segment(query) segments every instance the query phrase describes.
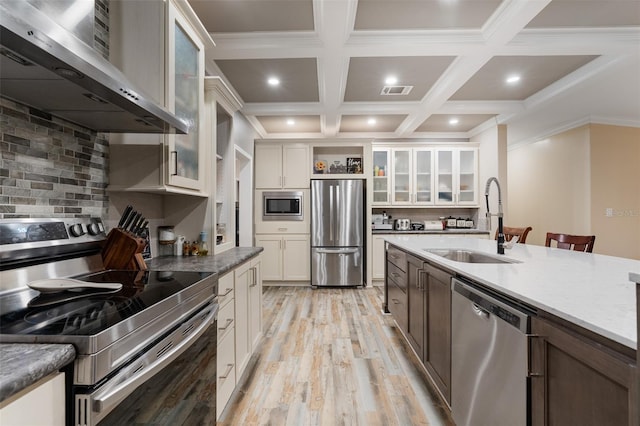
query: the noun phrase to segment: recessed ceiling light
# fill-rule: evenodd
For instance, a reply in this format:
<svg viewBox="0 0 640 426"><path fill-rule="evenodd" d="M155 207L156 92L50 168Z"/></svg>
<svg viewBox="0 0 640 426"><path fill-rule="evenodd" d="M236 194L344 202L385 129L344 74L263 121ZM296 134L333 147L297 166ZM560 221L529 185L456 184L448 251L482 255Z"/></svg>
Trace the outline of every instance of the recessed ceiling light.
<svg viewBox="0 0 640 426"><path fill-rule="evenodd" d="M388 85L394 85L398 83L398 80L396 76L390 75L385 78L385 84Z"/></svg>
<svg viewBox="0 0 640 426"><path fill-rule="evenodd" d="M269 85L274 86L276 86L280 84L280 80L278 78L274 77L269 77L267 81Z"/></svg>
<svg viewBox="0 0 640 426"><path fill-rule="evenodd" d="M293 119L287 119L286 124L290 126L293 126L295 124L295 120Z"/></svg>
<svg viewBox="0 0 640 426"><path fill-rule="evenodd" d="M520 81L520 76L518 75L512 75L507 77L506 82L509 84L514 84Z"/></svg>
<svg viewBox="0 0 640 426"><path fill-rule="evenodd" d="M374 118L369 118L367 121L368 124L372 126L376 124L377 122L378 121Z"/></svg>
<svg viewBox="0 0 640 426"><path fill-rule="evenodd" d="M449 124L451 125L455 125L459 123L459 119L457 118L452 118L449 120Z"/></svg>

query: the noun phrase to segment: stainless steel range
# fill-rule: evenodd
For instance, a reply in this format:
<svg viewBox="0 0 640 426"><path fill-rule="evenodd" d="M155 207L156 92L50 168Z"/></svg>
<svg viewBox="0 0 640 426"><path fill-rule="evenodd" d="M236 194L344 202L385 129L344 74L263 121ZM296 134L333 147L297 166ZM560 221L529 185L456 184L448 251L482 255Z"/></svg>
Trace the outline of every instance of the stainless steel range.
<svg viewBox="0 0 640 426"><path fill-rule="evenodd" d="M69 399L72 403L73 425L95 425L109 415L116 424L122 417L113 413L123 400L133 398L134 391L162 370L170 371L169 365L180 357L187 357L186 351L207 333L215 335L217 310L217 274L188 272L103 270L100 251L106 238L104 226L99 219L0 219L0 342L23 343L67 343L75 345L78 356L73 365L73 385L69 392ZM30 288L57 278L74 278L66 281L75 288L54 292L43 292ZM119 291L108 287L108 283L121 283Z"/></svg>

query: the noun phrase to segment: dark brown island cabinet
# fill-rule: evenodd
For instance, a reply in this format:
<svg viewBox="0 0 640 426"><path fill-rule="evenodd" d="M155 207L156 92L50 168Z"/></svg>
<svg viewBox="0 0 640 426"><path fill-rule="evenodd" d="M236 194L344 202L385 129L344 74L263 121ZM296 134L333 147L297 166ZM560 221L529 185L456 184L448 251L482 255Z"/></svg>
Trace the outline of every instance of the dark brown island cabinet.
<svg viewBox="0 0 640 426"><path fill-rule="evenodd" d="M639 426L637 356L636 351L547 313L533 308L529 341L529 391L530 421L532 426L553 425L620 425ZM451 279L455 274L388 243L386 254L385 300L387 311L391 313L405 338L421 361L431 382L447 405L451 403Z"/></svg>
<svg viewBox="0 0 640 426"><path fill-rule="evenodd" d="M422 362L433 383L449 405L451 401L451 294L451 274L421 259L407 254L408 326L405 333L409 342Z"/></svg>
<svg viewBox="0 0 640 426"><path fill-rule="evenodd" d="M546 313L539 313L531 322L530 366L531 388L531 410L532 426L553 425L638 425L638 386L635 354L631 349L616 345L596 335L589 336L587 332L558 318L545 318Z"/></svg>

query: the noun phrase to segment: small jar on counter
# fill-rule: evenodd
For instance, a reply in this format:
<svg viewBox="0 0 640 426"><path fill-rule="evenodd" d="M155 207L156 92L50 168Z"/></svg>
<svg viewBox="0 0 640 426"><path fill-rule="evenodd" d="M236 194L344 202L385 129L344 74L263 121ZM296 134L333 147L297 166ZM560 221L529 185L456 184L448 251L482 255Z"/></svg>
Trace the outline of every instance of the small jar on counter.
<svg viewBox="0 0 640 426"><path fill-rule="evenodd" d="M453 229L457 228L457 220L451 216L447 217L446 226L449 230L449 228Z"/></svg>
<svg viewBox="0 0 640 426"><path fill-rule="evenodd" d="M456 219L456 228L460 228L461 229L466 228L466 220L460 217Z"/></svg>
<svg viewBox="0 0 640 426"><path fill-rule="evenodd" d="M200 234L200 241L198 249L198 255L200 256L204 256L208 255L207 233L207 232L203 231Z"/></svg>

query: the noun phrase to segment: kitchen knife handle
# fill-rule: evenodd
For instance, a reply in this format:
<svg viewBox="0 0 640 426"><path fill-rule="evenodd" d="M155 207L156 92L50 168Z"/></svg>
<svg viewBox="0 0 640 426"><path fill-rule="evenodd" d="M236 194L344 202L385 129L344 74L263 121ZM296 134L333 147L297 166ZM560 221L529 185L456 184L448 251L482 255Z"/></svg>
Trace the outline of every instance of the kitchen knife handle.
<svg viewBox="0 0 640 426"><path fill-rule="evenodd" d="M117 227L120 228L122 228L127 219L129 214L130 214L133 209L131 205L127 205L121 217Z"/></svg>
<svg viewBox="0 0 640 426"><path fill-rule="evenodd" d="M136 214L132 222L127 230L132 233L134 229L140 219L142 215L141 213L136 213Z"/></svg>
<svg viewBox="0 0 640 426"><path fill-rule="evenodd" d="M174 172L170 174L173 176L177 176L178 174L178 152L176 151L171 151L171 155L175 156L174 157Z"/></svg>
<svg viewBox="0 0 640 426"><path fill-rule="evenodd" d="M143 218L143 222L137 230L136 233L137 236L141 237L144 230L148 227L149 221Z"/></svg>
<svg viewBox="0 0 640 426"><path fill-rule="evenodd" d="M135 217L137 213L135 210L132 210L132 211L129 215L125 223L122 228L122 229L126 231L129 227L131 223Z"/></svg>

